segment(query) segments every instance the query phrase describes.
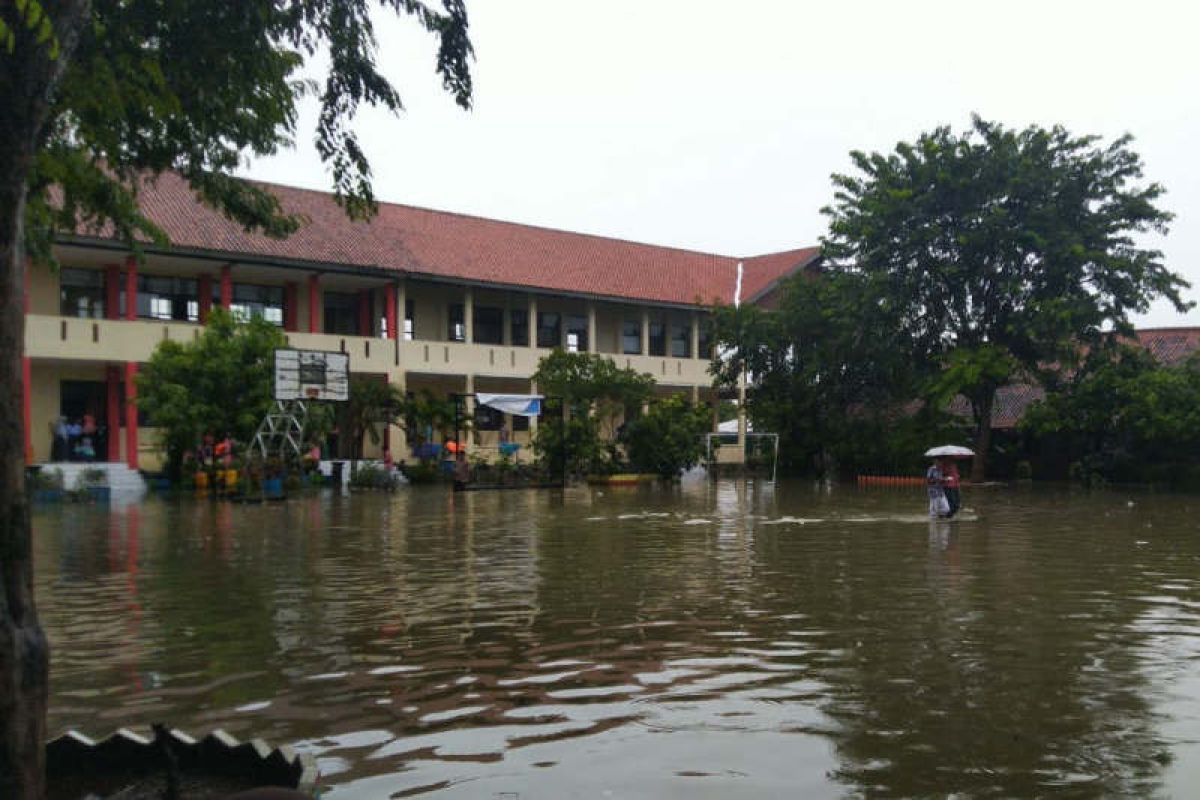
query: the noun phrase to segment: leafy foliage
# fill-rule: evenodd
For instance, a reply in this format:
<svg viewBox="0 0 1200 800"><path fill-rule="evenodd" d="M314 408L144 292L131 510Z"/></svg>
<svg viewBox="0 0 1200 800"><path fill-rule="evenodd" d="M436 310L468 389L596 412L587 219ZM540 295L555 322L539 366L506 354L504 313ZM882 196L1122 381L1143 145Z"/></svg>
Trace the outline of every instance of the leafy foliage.
<svg viewBox="0 0 1200 800"><path fill-rule="evenodd" d="M615 442L618 421L639 409L651 396L654 385L653 377L627 368L618 368L611 359L592 353L570 353L557 349L541 360L533 378L543 394L564 404L567 418L560 424L548 418L539 426L534 448L552 474L610 473L618 458Z"/></svg>
<svg viewBox="0 0 1200 800"><path fill-rule="evenodd" d="M77 221L99 228L110 223L115 234L136 248L144 240L164 244L163 234L137 207L141 183L166 170L175 170L188 180L199 198L246 227L282 237L295 230L303 221L284 212L269 191L231 176L246 152L265 156L291 144L296 134L298 100L317 95L320 106L314 142L330 170L336 197L353 217L366 217L375 210L368 163L352 124L363 103L399 113L403 105L397 89L378 70L370 0L300 0L285 3L263 0L225 3L196 0L165 6L156 0L92 0L78 29L78 39L54 98L28 178L27 249L42 261L51 259L49 246L57 232L73 232ZM444 86L464 109L470 107L472 87L469 62L472 55L463 0L445 0L442 12L419 0L382 0L378 6L409 17L440 40L436 66ZM323 82L298 77L318 53L328 55ZM36 0L21 0L31 21L38 7ZM6 20L11 32L15 17Z"/></svg>
<svg viewBox="0 0 1200 800"><path fill-rule="evenodd" d="M59 45L53 29L52 21L38 0L14 0L10 8L6 9L6 14L0 16L0 48L10 55L16 50L17 32L23 28L33 35L34 44L47 47L47 55L52 59L57 59L59 54Z"/></svg>
<svg viewBox="0 0 1200 800"><path fill-rule="evenodd" d="M357 459L363 458L364 440L369 439L372 444L378 444L382 439L382 430L400 420L404 412L404 398L398 387L384 380L361 375L350 377L348 401L337 408L339 426L347 435L344 445L350 451L344 455Z"/></svg>
<svg viewBox="0 0 1200 800"><path fill-rule="evenodd" d="M1197 484L1200 474L1195 467L1195 454L1200 447L1200 362L1196 358L1177 366L1161 366L1144 350L1129 348L1114 355L1097 352L1067 385L1029 408L1021 424L1025 432L1056 449L1082 479L1130 482L1156 481L1172 485Z"/></svg>
<svg viewBox="0 0 1200 800"><path fill-rule="evenodd" d="M543 416L532 446L542 468L552 477L608 474L614 471L619 458L614 441L602 437L597 419L587 415L576 415L566 419L552 410L556 404L552 404Z"/></svg>
<svg viewBox="0 0 1200 800"><path fill-rule="evenodd" d="M273 402L273 359L275 350L286 346L286 338L277 327L257 316L244 323L237 322L226 310L214 309L201 336L194 341L184 344L169 340L161 342L137 376L137 405L147 412L151 424L161 429L168 456L169 472L178 475L184 453L193 448L209 433L219 437L227 433L237 442L248 443Z"/></svg>
<svg viewBox="0 0 1200 800"><path fill-rule="evenodd" d="M408 443L414 452L419 454L427 451L423 446L443 440L449 440L454 437L455 411L455 400L437 396L427 390L421 390L405 398L400 411L400 417L404 426ZM467 420L459 419L459 425L464 424Z"/></svg>
<svg viewBox="0 0 1200 800"><path fill-rule="evenodd" d="M1034 376L1048 363L1069 364L1082 345L1101 346L1105 329L1129 330L1128 314L1147 311L1151 301L1162 296L1184 311L1180 291L1189 284L1164 266L1159 250L1137 246L1135 234L1166 231L1172 215L1156 207L1163 190L1158 184L1138 185L1143 166L1127 135L1103 146L1095 136L1074 137L1061 127L1011 130L975 117L969 130L958 136L943 126L920 136L915 143L899 143L891 155L851 153L858 175L835 175L835 202L823 210L831 222L823 248L835 269L861 275L890 327L889 336L914 364L935 368L956 350L940 389L954 382L971 403L979 431L980 452L985 452L996 386L1018 365Z"/></svg>
<svg viewBox="0 0 1200 800"><path fill-rule="evenodd" d="M711 366L719 384L735 386L743 362L750 377L748 412L758 430L780 433L781 466L788 471L823 474L871 469L896 462L898 454L878 437L880 430L897 434L899 421L931 436L945 425L942 417L931 410L914 416L910 401L918 395L920 374L895 341L878 333L892 329L892 322L871 294L871 284L861 273L834 271L821 274L795 276L782 283L777 309L767 310L752 306L714 308L714 335L722 355Z"/></svg>
<svg viewBox="0 0 1200 800"><path fill-rule="evenodd" d="M655 473L664 478L672 479L699 463L705 449L702 435L709 430L711 423L710 411L694 406L681 396L675 395L655 402L645 414L629 423L624 436L629 460L638 471Z"/></svg>

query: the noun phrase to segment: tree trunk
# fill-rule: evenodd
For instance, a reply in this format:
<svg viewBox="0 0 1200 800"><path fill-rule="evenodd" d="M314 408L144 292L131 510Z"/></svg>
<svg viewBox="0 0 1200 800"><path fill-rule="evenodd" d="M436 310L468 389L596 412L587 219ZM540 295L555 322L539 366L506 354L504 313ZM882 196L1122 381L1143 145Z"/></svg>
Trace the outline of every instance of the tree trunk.
<svg viewBox="0 0 1200 800"><path fill-rule="evenodd" d="M34 599L29 506L25 488L25 470L23 394L24 318L24 253L22 245L26 173L4 139L0 139L0 250L3 268L0 272L0 798L41 798L44 788L44 752L48 667L48 646L38 620Z"/></svg>
<svg viewBox="0 0 1200 800"><path fill-rule="evenodd" d="M991 438L991 421L995 395L995 389L987 390L973 403L977 425L977 431L975 443L975 456L972 463L970 478L972 483L983 483L986 479L986 470Z"/></svg>
<svg viewBox="0 0 1200 800"><path fill-rule="evenodd" d="M50 17L59 47L58 58L51 57L48 43L42 43L20 22L12 26L15 39L11 51L0 50L0 168L0 797L10 800L42 800L45 786L44 765L49 648L37 616L33 588L32 542L28 498L25 491L25 471L23 393L25 261L23 228L28 177L51 110L51 99L77 43L80 31L90 16L89 0L43 0L41 6Z"/></svg>

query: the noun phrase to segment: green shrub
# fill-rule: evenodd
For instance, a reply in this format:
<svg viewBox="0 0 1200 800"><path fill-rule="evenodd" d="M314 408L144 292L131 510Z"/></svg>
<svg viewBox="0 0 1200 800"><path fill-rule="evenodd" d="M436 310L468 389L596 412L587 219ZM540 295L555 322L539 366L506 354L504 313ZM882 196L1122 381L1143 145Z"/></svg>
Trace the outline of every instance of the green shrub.
<svg viewBox="0 0 1200 800"><path fill-rule="evenodd" d="M704 452L703 434L710 426L710 415L705 409L695 407L682 397L676 395L659 401L651 406L648 412L628 425L624 436L630 461L637 470L657 474L664 478L673 479L699 462Z"/></svg>

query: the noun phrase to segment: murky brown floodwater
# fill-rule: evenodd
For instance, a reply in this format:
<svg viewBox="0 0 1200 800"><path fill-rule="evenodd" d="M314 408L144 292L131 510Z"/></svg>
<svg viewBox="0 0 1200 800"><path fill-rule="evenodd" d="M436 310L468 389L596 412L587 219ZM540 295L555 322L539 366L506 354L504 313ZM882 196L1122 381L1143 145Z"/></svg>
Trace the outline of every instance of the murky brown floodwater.
<svg viewBox="0 0 1200 800"><path fill-rule="evenodd" d="M54 644L51 730L74 726L94 735L156 721L293 743L316 754L333 800L421 795L479 798L820 797L854 795L1193 796L1200 780L1200 498L1019 489L967 490L965 521L930 524L920 490L823 491L809 483L697 483L675 490L627 489L478 493L408 490L390 496L312 497L270 507L159 500L122 510L75 506L37 512L38 589L44 623Z"/></svg>

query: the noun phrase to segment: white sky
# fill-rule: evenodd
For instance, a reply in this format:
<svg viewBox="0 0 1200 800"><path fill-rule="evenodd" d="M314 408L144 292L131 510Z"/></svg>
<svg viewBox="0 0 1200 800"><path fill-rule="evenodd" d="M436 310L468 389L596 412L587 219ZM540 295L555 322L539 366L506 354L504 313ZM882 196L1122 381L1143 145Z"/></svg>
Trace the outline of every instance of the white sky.
<svg viewBox="0 0 1200 800"><path fill-rule="evenodd" d="M1075 134L1134 135L1149 179L1167 187L1163 206L1177 215L1170 235L1160 242L1169 267L1200 287L1200 60L1195 33L1200 16L1185 0L1098 1L801 0L467 0L476 52L474 111L462 113L442 90L432 71L433 45L408 22L379 18L380 64L404 96L407 112L398 118L376 112L361 114L357 127L373 166L376 195L384 200L729 255L752 255L815 244L826 225L818 210L832 199L830 173L850 170L849 150L886 150L942 123L961 131L972 112L1013 126L1062 124ZM309 107L296 150L252 164L245 174L272 181L327 190L331 183L310 143L314 114ZM1139 325L1200 325L1200 309L1182 316L1160 303Z"/></svg>

